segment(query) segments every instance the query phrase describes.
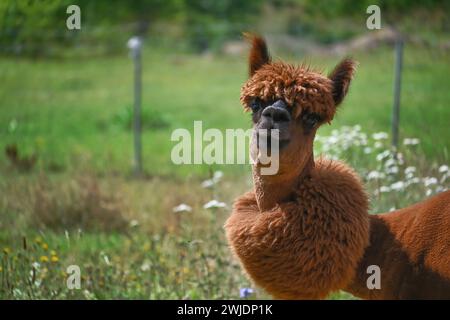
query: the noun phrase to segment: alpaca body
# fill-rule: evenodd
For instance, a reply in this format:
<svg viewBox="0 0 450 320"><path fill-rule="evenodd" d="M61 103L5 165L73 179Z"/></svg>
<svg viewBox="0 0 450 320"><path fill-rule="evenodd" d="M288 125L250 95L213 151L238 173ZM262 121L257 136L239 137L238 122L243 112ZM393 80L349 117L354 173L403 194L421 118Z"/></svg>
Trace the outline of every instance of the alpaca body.
<svg viewBox="0 0 450 320"><path fill-rule="evenodd" d="M364 256L360 262L354 279L345 290L361 298L370 299L450 299L450 191L446 191L417 204L389 213L370 216L370 245L366 248ZM381 273L381 290L368 290L366 283L368 276L367 267L371 265L376 265L380 267Z"/></svg>
<svg viewBox="0 0 450 320"><path fill-rule="evenodd" d="M225 226L229 243L240 260L244 268L254 281L275 297L285 299L312 299L325 298L329 293L345 286L354 276L357 264L369 240L369 219L367 213L367 198L356 175L350 168L339 162L320 159L316 164L310 175L304 179L298 187L292 200L282 203L271 210L263 212L259 211L255 194L250 192L237 199L232 213Z"/></svg>
<svg viewBox="0 0 450 320"><path fill-rule="evenodd" d="M255 195L251 191L236 200L233 212L225 225L228 240L249 276L276 299L321 299L334 291L342 289L364 299L393 299L450 298L450 191L439 194L423 202L390 213L375 215L367 215L367 198L355 173L342 163L320 159L311 174L297 189L294 199L283 203L268 212L259 212ZM368 289L367 280L369 276L366 269L371 265L378 265L381 271L381 289Z"/></svg>
<svg viewBox="0 0 450 320"><path fill-rule="evenodd" d="M241 89L241 101L245 110L251 111L254 132L250 149L255 161L252 165L254 190L237 199L225 227L230 246L253 281L276 298L291 299L320 299L337 290L346 290L361 298L379 299L426 298L450 298L450 190L413 206L383 215L368 215L368 198L358 177L350 168L340 162L321 159L314 161L313 150L314 139L318 128L332 120L347 93L356 68L356 62L350 59L343 59L327 77L303 65L297 66L271 60L264 38L250 35L249 78ZM267 148L277 156L278 171L272 175L263 174L264 163L257 157ZM381 288L368 289L370 266L378 266L380 270ZM269 139L268 130L278 130L279 147L274 150L259 142Z"/></svg>

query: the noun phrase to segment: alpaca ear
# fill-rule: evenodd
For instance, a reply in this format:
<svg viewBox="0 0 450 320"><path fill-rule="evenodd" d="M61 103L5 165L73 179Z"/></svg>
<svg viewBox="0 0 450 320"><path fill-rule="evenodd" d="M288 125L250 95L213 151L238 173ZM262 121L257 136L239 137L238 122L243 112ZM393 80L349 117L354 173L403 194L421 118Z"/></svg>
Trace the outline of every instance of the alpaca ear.
<svg viewBox="0 0 450 320"><path fill-rule="evenodd" d="M244 37L250 42L251 46L249 57L249 73L250 77L254 75L254 73L264 65L270 62L271 59L269 54L265 40L262 37L248 33L244 33Z"/></svg>
<svg viewBox="0 0 450 320"><path fill-rule="evenodd" d="M352 79L357 66L357 62L351 59L347 58L342 60L328 76L331 81L332 79L332 94L334 101L336 107L342 102L348 91L349 86Z"/></svg>

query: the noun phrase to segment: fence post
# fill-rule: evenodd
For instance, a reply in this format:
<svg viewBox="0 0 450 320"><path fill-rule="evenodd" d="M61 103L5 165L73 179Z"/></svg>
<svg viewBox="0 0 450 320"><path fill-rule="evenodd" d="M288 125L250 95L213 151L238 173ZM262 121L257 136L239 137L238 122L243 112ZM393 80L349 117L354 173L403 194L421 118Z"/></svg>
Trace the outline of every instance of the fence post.
<svg viewBox="0 0 450 320"><path fill-rule="evenodd" d="M395 50L394 83L394 97L392 115L392 145L396 153L398 149L399 139L399 131L400 109L401 83L402 68L403 52L403 38L399 34L396 39Z"/></svg>
<svg viewBox="0 0 450 320"><path fill-rule="evenodd" d="M128 47L131 51L131 55L133 59L134 63L134 100L133 121L134 143L134 174L137 176L141 175L142 171L142 155L141 132L141 92L142 84L141 77L142 73L141 56L141 52L142 42L139 37L135 36L135 37L130 38L127 44Z"/></svg>

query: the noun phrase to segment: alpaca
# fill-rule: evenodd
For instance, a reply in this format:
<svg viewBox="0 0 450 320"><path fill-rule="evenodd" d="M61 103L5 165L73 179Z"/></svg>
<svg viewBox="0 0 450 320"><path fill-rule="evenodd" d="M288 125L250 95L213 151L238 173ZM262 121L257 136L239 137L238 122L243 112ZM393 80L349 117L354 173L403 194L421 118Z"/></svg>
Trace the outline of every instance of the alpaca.
<svg viewBox="0 0 450 320"><path fill-rule="evenodd" d="M319 126L332 120L338 107L346 95L357 64L352 59L345 59L338 64L328 77L304 65L298 66L271 60L264 39L258 36L248 35L251 45L249 60L250 77L241 90L241 101L245 109L252 112L254 135L250 148L252 154L258 155L259 129L279 129L279 171L273 175L261 175L262 164L257 160L252 166L254 190L243 195L236 200L231 214L225 224L226 235L231 249L251 279L277 299L323 299L333 291L344 290L361 298L376 299L429 298L450 298L450 192L444 192L416 205L386 214L368 215L368 197L357 174L344 163L313 157L313 141ZM367 289L367 268L372 265L380 266L381 273L381 289Z"/></svg>

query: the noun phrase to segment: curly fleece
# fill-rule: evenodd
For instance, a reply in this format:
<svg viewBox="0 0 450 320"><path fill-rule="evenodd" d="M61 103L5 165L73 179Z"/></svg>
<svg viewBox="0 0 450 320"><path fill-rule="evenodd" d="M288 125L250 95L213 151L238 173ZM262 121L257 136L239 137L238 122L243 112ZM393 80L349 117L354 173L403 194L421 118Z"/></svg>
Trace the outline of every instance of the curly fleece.
<svg viewBox="0 0 450 320"><path fill-rule="evenodd" d="M293 299L314 299L325 298L330 292L343 289L361 298L374 299L450 299L450 190L413 205L387 214L369 215L367 197L358 176L343 163L320 159L298 172L294 172L288 177L266 193L257 169L254 173L255 191L247 193L236 200L232 213L225 225L227 237L232 250L254 282L276 298ZM351 59L344 59L327 78L303 66L294 66L279 62L272 63L264 40L259 37L248 37L252 44L249 62L250 78L242 88L241 101L247 110L252 100L257 97L268 102L281 98L294 108L293 112L296 116L305 111L321 114L324 121L330 121L345 96L356 65ZM368 277L367 268L375 265L381 269L381 288L373 290L367 286ZM271 210L260 211L258 204L260 198L278 200ZM292 195L288 200L277 199L276 190L285 186ZM300 182L291 191L289 182L296 174L300 175ZM312 157L312 149L291 157L298 160L302 157ZM296 143L306 143L300 139Z"/></svg>
<svg viewBox="0 0 450 320"><path fill-rule="evenodd" d="M296 116L304 111L319 113L325 121L331 121L336 110L332 94L332 81L328 78L312 71L310 68L304 65L295 66L281 62L273 62L263 65L244 85L241 90L241 101L246 111L250 109L249 104L256 97L266 101L274 101L278 99L283 99L290 107L299 106L296 110Z"/></svg>
<svg viewBox="0 0 450 320"><path fill-rule="evenodd" d="M368 201L357 175L342 162L319 159L309 177L299 185L295 193L295 200L282 203L270 211L259 212L254 193L248 192L236 200L232 213L225 226L228 240L246 271L255 282L276 298L287 299L323 299L332 291L339 290L350 282L354 276L357 265L369 240Z"/></svg>

